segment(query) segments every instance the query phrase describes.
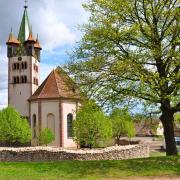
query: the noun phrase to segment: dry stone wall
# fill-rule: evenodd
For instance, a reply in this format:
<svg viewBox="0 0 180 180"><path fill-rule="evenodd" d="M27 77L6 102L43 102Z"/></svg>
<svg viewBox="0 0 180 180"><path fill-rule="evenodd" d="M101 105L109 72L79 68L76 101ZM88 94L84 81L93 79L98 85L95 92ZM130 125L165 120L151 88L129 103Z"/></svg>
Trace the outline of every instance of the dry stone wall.
<svg viewBox="0 0 180 180"><path fill-rule="evenodd" d="M72 160L118 160L125 159L142 158L149 157L149 146L145 144L139 144L139 145L117 146L110 147L102 149L81 150L70 150L59 148L46 147L42 147L10 148L3 148L5 147L0 148L0 161L3 162L36 162L51 161Z"/></svg>

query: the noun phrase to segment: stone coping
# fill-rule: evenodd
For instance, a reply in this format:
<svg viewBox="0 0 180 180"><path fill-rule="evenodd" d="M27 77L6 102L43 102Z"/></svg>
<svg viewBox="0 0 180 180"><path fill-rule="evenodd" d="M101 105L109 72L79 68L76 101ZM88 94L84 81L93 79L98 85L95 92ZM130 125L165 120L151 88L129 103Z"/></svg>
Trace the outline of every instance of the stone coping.
<svg viewBox="0 0 180 180"><path fill-rule="evenodd" d="M86 149L69 149L57 147L53 147L47 146L49 147L44 146L28 147L15 148L7 147L0 147L0 152L4 151L17 152L30 152L41 151L56 152L60 152L75 153L79 154L96 153L101 153L114 151L125 150L129 150L143 145L127 145L125 146L114 146L103 148L96 149L98 148L89 149L85 148ZM145 144L144 146L146 146Z"/></svg>

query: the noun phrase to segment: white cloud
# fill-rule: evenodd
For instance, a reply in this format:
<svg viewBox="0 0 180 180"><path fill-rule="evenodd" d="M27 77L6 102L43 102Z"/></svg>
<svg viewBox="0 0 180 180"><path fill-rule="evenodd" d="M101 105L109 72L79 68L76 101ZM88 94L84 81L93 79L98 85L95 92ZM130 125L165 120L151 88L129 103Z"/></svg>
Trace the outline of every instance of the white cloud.
<svg viewBox="0 0 180 180"><path fill-rule="evenodd" d="M45 79L50 73L55 67L56 69L56 65L52 65L41 63L40 68L41 73L40 76L41 81L42 83Z"/></svg>
<svg viewBox="0 0 180 180"><path fill-rule="evenodd" d="M51 51L56 48L63 45L67 44L71 44L75 42L76 36L66 25L59 21L55 13L49 8L46 9L40 9L39 14L43 14L43 19L41 19L35 20L38 22L35 22L36 26L37 29L40 36L40 40L42 36L42 38L41 43L42 41L43 49L46 50ZM39 23L39 22L43 22L44 23Z"/></svg>
<svg viewBox="0 0 180 180"><path fill-rule="evenodd" d="M57 67L65 56L65 46L68 51L68 47L72 47L74 42L79 40L81 33L76 29L78 24L86 22L88 15L83 9L81 4L87 0L83 0L34 0L29 1L29 6L28 11L30 22L33 27L34 37L38 32L40 42L44 51L42 51L45 60L42 59L41 68L41 81L43 81L52 70L53 68ZM8 84L8 72L6 52L6 45L5 43L8 37L11 27L13 27L13 33L17 36L23 12L23 1L15 0L0 0L0 18L1 16L0 25L0 88L0 109L7 106L8 96L7 97L8 92L7 88Z"/></svg>
<svg viewBox="0 0 180 180"><path fill-rule="evenodd" d="M8 89L7 91L8 83L8 69L7 71L8 67L6 54L4 54L5 50L3 47L3 49L1 48L2 51L0 53L0 64L1 62L0 67L0 109L5 108L3 107L7 106L8 96Z"/></svg>

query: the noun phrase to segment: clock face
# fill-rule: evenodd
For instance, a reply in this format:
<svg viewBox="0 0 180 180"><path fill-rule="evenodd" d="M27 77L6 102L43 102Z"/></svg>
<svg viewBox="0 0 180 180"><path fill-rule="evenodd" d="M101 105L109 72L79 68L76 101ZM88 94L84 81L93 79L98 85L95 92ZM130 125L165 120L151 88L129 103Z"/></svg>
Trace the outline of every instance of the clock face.
<svg viewBox="0 0 180 180"><path fill-rule="evenodd" d="M18 57L18 61L21 61L22 59L22 57Z"/></svg>

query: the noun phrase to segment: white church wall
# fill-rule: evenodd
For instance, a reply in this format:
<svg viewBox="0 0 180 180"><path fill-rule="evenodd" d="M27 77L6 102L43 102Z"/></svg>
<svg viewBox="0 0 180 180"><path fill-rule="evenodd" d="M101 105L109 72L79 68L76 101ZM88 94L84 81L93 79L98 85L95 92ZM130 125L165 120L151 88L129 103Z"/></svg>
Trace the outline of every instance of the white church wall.
<svg viewBox="0 0 180 180"><path fill-rule="evenodd" d="M38 102L31 102L30 105L30 120L31 124L32 136L34 136L33 133L34 129L33 128L33 115L36 115L36 131L37 133L36 134L38 135L38 128L39 130L38 125L39 121L37 120L39 120L38 111ZM38 145L37 144L37 138L32 137L31 145L32 144L34 146Z"/></svg>
<svg viewBox="0 0 180 180"><path fill-rule="evenodd" d="M77 147L76 143L74 142L72 138L68 138L67 135L67 115L70 113L74 114L73 115L73 120L75 119L76 111L76 102L65 100L62 102L63 116L62 115L63 119L63 123L64 127L63 129L64 133L63 131L64 137L64 147Z"/></svg>
<svg viewBox="0 0 180 180"><path fill-rule="evenodd" d="M30 96L30 85L29 83L23 84L13 84L13 77L16 76L27 76L28 83L30 80L30 75L29 77L30 72L30 68L29 70L30 64L30 57L24 56L22 56L22 60L20 61L19 62L18 57L14 57L9 59L9 105L10 105L16 108L17 111L21 113L22 116L26 116L29 117L29 105L27 100ZM21 65L21 62L26 62L27 64L27 69L15 70L13 70L13 64L16 63L20 63Z"/></svg>
<svg viewBox="0 0 180 180"><path fill-rule="evenodd" d="M31 68L32 72L32 78L31 76L32 80L32 82L34 79L34 78L38 79L38 85L40 85L40 72L39 74L40 70L40 64L38 60L36 60L33 56L32 58L32 64ZM32 83L32 94L37 90L38 86L33 83L35 82L33 82ZM34 69L34 65L35 65L38 67L38 71L37 73Z"/></svg>
<svg viewBox="0 0 180 180"><path fill-rule="evenodd" d="M60 144L60 127L59 122L60 124L59 119L60 119L59 116L59 101L57 100L58 101L48 100L43 100L41 104L41 106L42 110L41 108L42 116L41 114L42 129L49 127L48 126L48 116L49 114L53 114L54 115L55 125L55 141L54 141L49 145L52 146L59 146Z"/></svg>
<svg viewBox="0 0 180 180"><path fill-rule="evenodd" d="M23 84L21 86L14 84L16 85L12 85L9 87L9 91L11 98L9 100L9 105L10 105L16 108L17 111L23 116L29 117L29 104L27 100L30 94L29 91L29 87L30 89L29 85Z"/></svg>
<svg viewBox="0 0 180 180"><path fill-rule="evenodd" d="M29 106L28 99L35 91L38 87L38 86L34 84L33 79L34 81L34 77L38 79L39 83L40 82L39 77L39 63L34 57L26 56L21 56L21 61L17 59L19 58L17 57L13 57L9 59L9 105L10 105L16 108L17 111L23 116L29 117ZM22 75L27 77L27 83L23 83L13 84L13 77L17 77L17 75L20 79ZM13 68L13 64L18 62L20 67L22 62L26 62L27 64L27 69L22 69L22 68L15 70ZM35 63L38 67L38 71L37 73L34 69L34 65Z"/></svg>

